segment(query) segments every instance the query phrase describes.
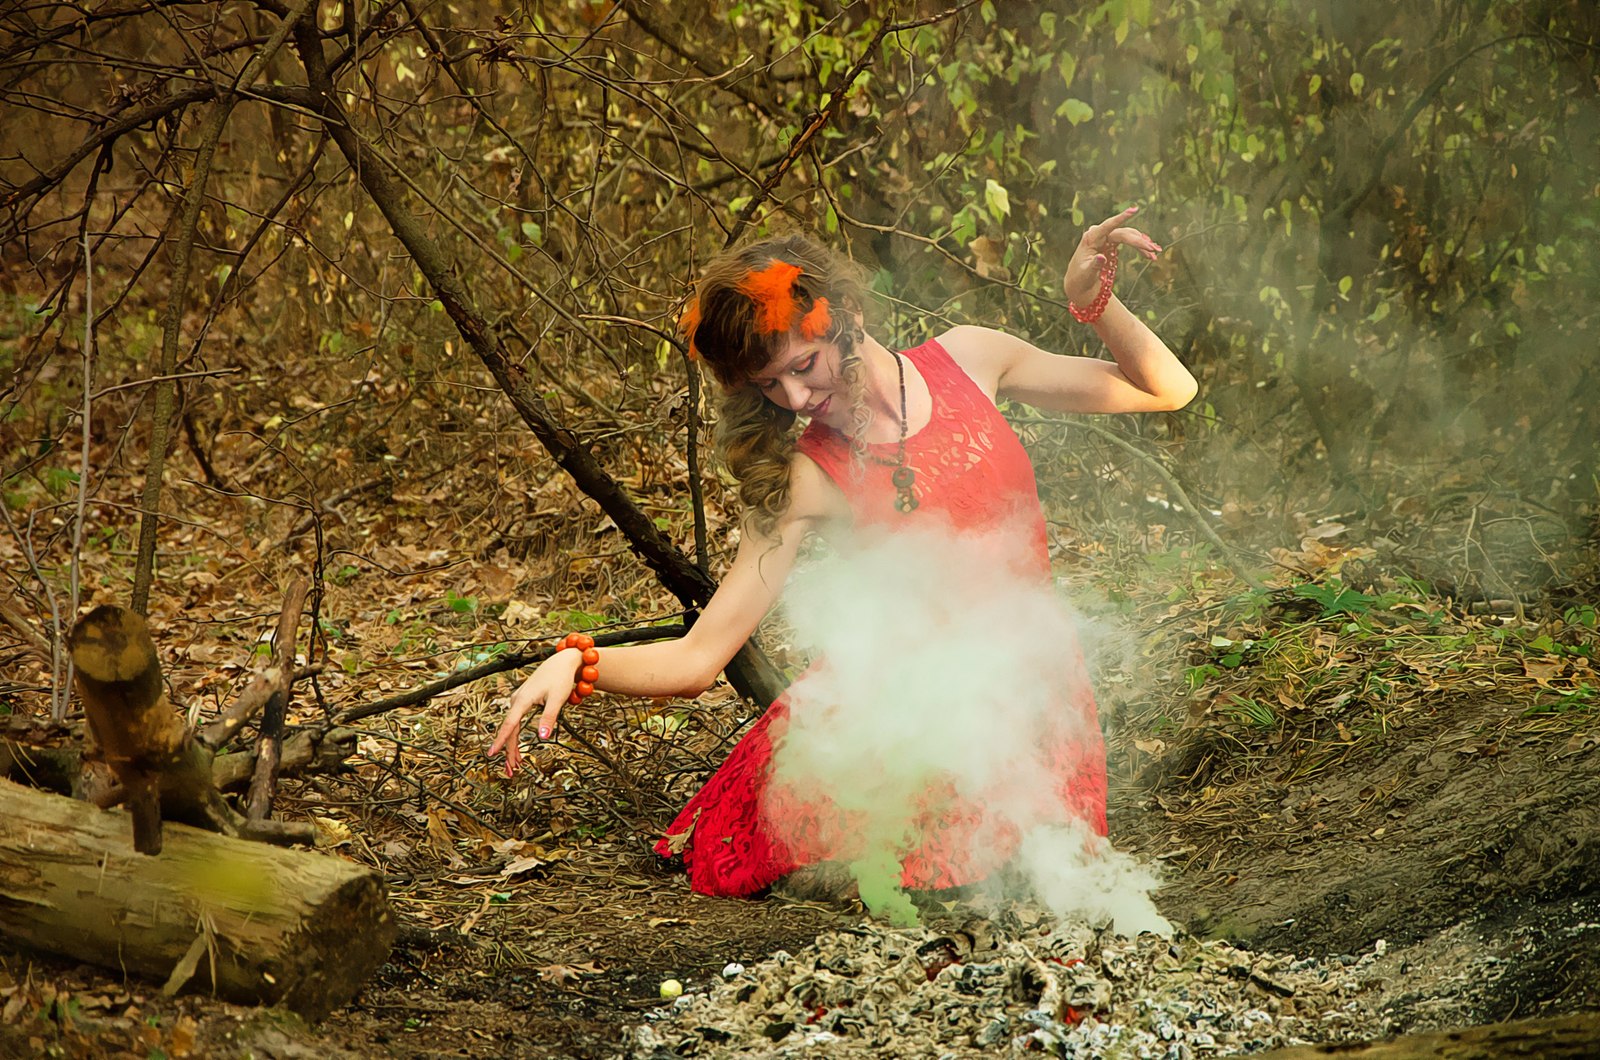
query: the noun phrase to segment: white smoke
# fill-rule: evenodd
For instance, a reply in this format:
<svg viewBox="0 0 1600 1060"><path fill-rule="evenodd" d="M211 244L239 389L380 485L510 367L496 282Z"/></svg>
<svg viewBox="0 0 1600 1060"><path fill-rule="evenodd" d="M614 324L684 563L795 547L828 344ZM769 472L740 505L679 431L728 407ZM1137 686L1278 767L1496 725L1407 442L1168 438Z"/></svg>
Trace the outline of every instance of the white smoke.
<svg viewBox="0 0 1600 1060"><path fill-rule="evenodd" d="M1035 896L1062 918L1113 919L1118 932L1172 931L1148 897L1154 877L1090 830L1057 793L1062 766L1052 767L1048 749L1072 745L1104 765L1098 731L1085 724L1080 706L1091 697L1072 613L1038 573L1019 573L1013 559L1031 546L1016 534L973 535L947 530L856 535L833 556L800 573L785 592L786 610L798 638L816 651L819 662L791 687L789 724L778 729L767 817L779 834L803 847L809 840L850 863L868 908L897 922L915 922L915 908L900 887L902 860L923 843L925 826L958 805L969 823L960 849L930 852L930 860L965 864L962 880L923 881L937 887L994 877L1003 868L1022 875ZM841 812L813 817L803 808L827 800Z"/></svg>

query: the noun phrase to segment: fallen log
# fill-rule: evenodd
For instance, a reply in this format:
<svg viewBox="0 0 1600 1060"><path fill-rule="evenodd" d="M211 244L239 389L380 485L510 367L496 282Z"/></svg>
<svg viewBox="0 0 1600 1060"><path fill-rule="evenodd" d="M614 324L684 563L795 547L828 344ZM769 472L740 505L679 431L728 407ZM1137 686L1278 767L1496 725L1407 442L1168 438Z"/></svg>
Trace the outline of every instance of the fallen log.
<svg viewBox="0 0 1600 1060"><path fill-rule="evenodd" d="M0 738L0 776L31 787L96 802L100 806L115 805L119 798L117 790L91 798L82 782L83 756L76 747L38 745ZM285 735L278 773L281 778L340 773L349 769L348 759L356 750L357 732L346 728L316 725L292 730ZM212 781L219 790L227 793L248 785L255 770L256 752L251 750L216 755L212 761Z"/></svg>
<svg viewBox="0 0 1600 1060"><path fill-rule="evenodd" d="M1460 1030L1417 1033L1380 1043L1345 1042L1284 1048L1258 1054L1261 1060L1322 1060L1333 1056L1342 1060L1496 1060L1516 1057L1546 1060L1589 1060L1600 1055L1600 1014L1591 1012L1546 1019L1529 1019L1472 1027Z"/></svg>
<svg viewBox="0 0 1600 1060"><path fill-rule="evenodd" d="M143 857L129 844L127 816L0 780L0 935L21 945L166 982L169 993L189 985L243 1003L281 1004L312 1021L345 1004L387 957L397 930L379 873L336 857L269 846L168 823L160 857Z"/></svg>
<svg viewBox="0 0 1600 1060"><path fill-rule="evenodd" d="M348 759L356 750L357 734L354 730L337 726L330 728L318 725L293 730L284 736L277 772L280 778L334 773L349 770ZM219 789L230 791L248 784L256 770L257 754L254 750L218 755L213 759L212 770L213 779Z"/></svg>

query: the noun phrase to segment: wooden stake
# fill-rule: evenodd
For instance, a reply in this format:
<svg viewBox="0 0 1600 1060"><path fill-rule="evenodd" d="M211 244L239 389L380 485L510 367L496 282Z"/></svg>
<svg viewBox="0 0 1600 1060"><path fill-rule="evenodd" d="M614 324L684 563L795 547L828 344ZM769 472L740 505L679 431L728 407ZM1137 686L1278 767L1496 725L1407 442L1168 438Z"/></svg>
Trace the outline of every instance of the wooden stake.
<svg viewBox="0 0 1600 1060"><path fill-rule="evenodd" d="M143 617L130 610L103 604L79 622L69 636L80 694L84 700L86 716L102 756L123 787L102 800L104 806L126 801L132 816L136 850L153 855L162 851L162 819L180 821L230 836L256 837L273 842L310 842L314 835L313 825L245 821L224 802L212 778L212 751L194 739L167 698L156 653Z"/></svg>
<svg viewBox="0 0 1600 1060"><path fill-rule="evenodd" d="M263 821L269 816L276 785L277 772L281 755L283 727L291 694L294 671L294 647L298 622L310 584L304 577L294 576L286 593L274 644L274 667L279 674L278 685L263 711L255 770L248 797L247 818L252 821Z"/></svg>

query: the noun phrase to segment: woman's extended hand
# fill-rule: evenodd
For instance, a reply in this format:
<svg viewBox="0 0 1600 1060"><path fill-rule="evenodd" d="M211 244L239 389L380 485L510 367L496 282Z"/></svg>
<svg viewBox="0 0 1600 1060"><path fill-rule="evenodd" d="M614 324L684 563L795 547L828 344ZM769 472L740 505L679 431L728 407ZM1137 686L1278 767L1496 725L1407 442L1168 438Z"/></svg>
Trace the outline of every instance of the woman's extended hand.
<svg viewBox="0 0 1600 1060"><path fill-rule="evenodd" d="M538 723L540 739L548 739L557 722L560 710L574 689L582 655L577 649L567 648L557 652L545 660L512 695L509 709L488 751L490 757L503 750L505 754L505 772L507 777L514 776L521 763L520 737L522 720L532 709L542 708Z"/></svg>
<svg viewBox="0 0 1600 1060"><path fill-rule="evenodd" d="M1100 270L1113 246L1126 245L1153 259L1163 248L1142 232L1125 226L1138 211L1138 206L1132 206L1087 229L1082 237L1064 273L1063 292L1075 304L1085 306L1094 301L1100 290Z"/></svg>

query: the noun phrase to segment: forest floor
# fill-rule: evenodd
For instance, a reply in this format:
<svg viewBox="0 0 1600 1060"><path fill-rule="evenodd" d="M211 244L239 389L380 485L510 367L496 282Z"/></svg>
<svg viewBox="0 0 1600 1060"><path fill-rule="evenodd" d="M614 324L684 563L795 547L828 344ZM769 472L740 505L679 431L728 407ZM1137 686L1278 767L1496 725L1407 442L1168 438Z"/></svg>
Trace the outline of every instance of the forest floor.
<svg viewBox="0 0 1600 1060"><path fill-rule="evenodd" d="M1219 588L1225 577L1183 572L1184 594L1156 584L1124 616L1147 646L1142 657L1104 663L1100 675L1112 773L1111 839L1163 871L1157 905L1187 931L1257 949L1337 959L1378 949L1391 1029L1447 1027L1600 1008L1600 731L1592 612L1541 623L1480 615L1417 592L1358 592L1342 584L1334 561L1265 593ZM693 993L718 979L725 965L803 948L821 932L859 924L864 911L767 898L729 901L696 895L648 846L749 716L726 689L694 703L638 703L569 724L565 738L534 752L532 769L507 782L481 753L510 685L499 677L372 719L349 774L286 782L278 812L321 822L328 850L381 868L403 927L391 957L351 1004L313 1028L282 1012L244 1008L198 994L165 999L155 985L59 960L0 949L0 1055L180 1057L604 1057L624 1055L628 1031L661 1007L660 983L677 978ZM504 554L452 569L400 544L371 553L398 568L428 569L406 580L339 571L321 608L330 643L323 694L342 707L388 695L585 616L489 602L529 576ZM242 684L262 631L274 624L261 587L229 583L197 557L180 580L187 594L153 615L173 691L208 714ZM38 712L37 696L11 695L9 713ZM1301 560L1338 551L1308 538ZM315 721L319 708L302 702L298 721Z"/></svg>
<svg viewBox="0 0 1600 1060"><path fill-rule="evenodd" d="M1156 792L1124 786L1113 798L1112 834L1123 847L1165 863L1167 883L1157 898L1165 913L1196 932L1296 954L1358 954L1384 938L1390 989L1407 1000L1392 1010L1397 1028L1450 1026L1600 1008L1600 739L1581 730L1520 727L1517 706L1489 697L1442 700L1394 731L1392 740L1352 749L1313 781L1291 785L1281 773L1224 787L1165 784ZM699 896L635 845L609 839L572 851L502 903L470 879L410 877L392 892L407 924L392 957L354 1003L313 1029L282 1013L249 1009L198 996L164 999L148 984L125 983L98 970L12 954L0 961L8 999L0 1046L5 1055L329 1057L338 1055L600 1057L619 1055L625 1030L660 1005L659 982L676 977L692 988L715 979L727 962L752 962L778 949L797 950L823 930L856 923L861 913L781 900L725 900ZM498 951L495 941L511 923L530 944L526 960ZM1470 974L1489 961L1493 976Z"/></svg>

